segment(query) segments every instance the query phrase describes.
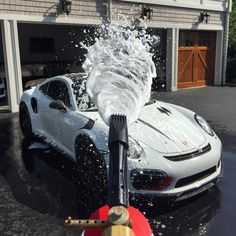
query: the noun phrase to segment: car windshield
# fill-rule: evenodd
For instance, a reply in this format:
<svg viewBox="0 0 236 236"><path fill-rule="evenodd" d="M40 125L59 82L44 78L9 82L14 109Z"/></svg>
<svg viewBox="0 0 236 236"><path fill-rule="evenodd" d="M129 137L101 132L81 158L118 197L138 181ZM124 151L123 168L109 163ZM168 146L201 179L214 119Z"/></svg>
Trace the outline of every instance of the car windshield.
<svg viewBox="0 0 236 236"><path fill-rule="evenodd" d="M85 74L73 73L75 74L67 74L66 77L71 79L73 82L72 86L73 92L76 98L76 100L77 106L80 111L97 111L97 107L95 105L91 100L89 96L86 91L86 78ZM155 101L151 99L150 100L150 101L145 104L146 105L144 106L153 104Z"/></svg>
<svg viewBox="0 0 236 236"><path fill-rule="evenodd" d="M73 91L73 92L76 98L76 100L77 106L80 111L97 111L97 109L95 105L94 105L86 91L86 79L85 75L81 74L69 74L65 76L69 78L73 81L72 87Z"/></svg>

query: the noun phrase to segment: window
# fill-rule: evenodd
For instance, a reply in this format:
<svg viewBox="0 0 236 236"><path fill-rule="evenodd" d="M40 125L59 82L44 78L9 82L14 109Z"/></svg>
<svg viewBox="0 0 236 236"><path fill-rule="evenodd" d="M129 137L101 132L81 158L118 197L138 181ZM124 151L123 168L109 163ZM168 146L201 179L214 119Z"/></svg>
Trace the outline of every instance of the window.
<svg viewBox="0 0 236 236"><path fill-rule="evenodd" d="M72 79L74 83L73 83L72 87L74 95L75 95L77 106L80 111L96 110L96 109L95 105L92 102L89 96L86 91L86 79L80 78L76 78L76 76L74 80Z"/></svg>
<svg viewBox="0 0 236 236"><path fill-rule="evenodd" d="M194 33L192 32L182 32L180 33L179 46L182 47L190 47L194 45Z"/></svg>
<svg viewBox="0 0 236 236"><path fill-rule="evenodd" d="M213 31L213 33L207 32L200 32L199 35L199 46L214 47L215 41L214 42L215 35Z"/></svg>
<svg viewBox="0 0 236 236"><path fill-rule="evenodd" d="M55 52L54 39L55 38L30 38L30 52L37 53L48 53Z"/></svg>
<svg viewBox="0 0 236 236"><path fill-rule="evenodd" d="M180 32L179 41L179 46L182 47L206 47L210 48L211 47L213 48L215 45L215 32L199 31L182 31Z"/></svg>
<svg viewBox="0 0 236 236"><path fill-rule="evenodd" d="M200 34L199 32L199 46L208 46L208 41L209 43L208 38L208 34L206 33L201 32Z"/></svg>
<svg viewBox="0 0 236 236"><path fill-rule="evenodd" d="M53 99L54 100L60 100L64 103L66 107L71 108L70 98L69 96L68 89L65 83L61 81L57 80L55 80L50 82L49 87L47 92L47 96Z"/></svg>
<svg viewBox="0 0 236 236"><path fill-rule="evenodd" d="M46 95L47 94L47 90L48 88L49 82L48 82L44 84L39 87L39 89L42 93Z"/></svg>

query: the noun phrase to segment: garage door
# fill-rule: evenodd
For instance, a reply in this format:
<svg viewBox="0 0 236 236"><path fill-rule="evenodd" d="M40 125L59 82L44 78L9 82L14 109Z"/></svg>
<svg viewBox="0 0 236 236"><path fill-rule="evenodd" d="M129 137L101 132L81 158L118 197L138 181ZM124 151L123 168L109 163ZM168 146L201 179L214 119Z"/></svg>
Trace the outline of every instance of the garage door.
<svg viewBox="0 0 236 236"><path fill-rule="evenodd" d="M178 69L178 88L186 88L207 85L212 85L214 82L215 60L215 54L216 34L215 32L199 31L180 31L179 40L179 46Z"/></svg>

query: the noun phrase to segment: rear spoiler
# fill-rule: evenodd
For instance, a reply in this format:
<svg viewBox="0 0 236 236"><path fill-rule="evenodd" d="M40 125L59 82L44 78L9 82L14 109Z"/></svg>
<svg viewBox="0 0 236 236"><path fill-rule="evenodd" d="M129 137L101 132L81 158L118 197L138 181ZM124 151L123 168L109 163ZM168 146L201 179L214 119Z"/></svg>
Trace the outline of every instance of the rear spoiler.
<svg viewBox="0 0 236 236"><path fill-rule="evenodd" d="M47 80L47 78L43 78L43 79L32 80L27 82L24 87L25 89L29 89L42 83Z"/></svg>

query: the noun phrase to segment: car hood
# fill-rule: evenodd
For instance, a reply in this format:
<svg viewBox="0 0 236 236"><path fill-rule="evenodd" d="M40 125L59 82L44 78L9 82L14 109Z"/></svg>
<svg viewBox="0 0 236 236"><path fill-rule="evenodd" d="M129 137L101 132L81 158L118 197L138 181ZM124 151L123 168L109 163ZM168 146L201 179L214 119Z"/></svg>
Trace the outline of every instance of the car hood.
<svg viewBox="0 0 236 236"><path fill-rule="evenodd" d="M170 105L160 102L155 102L154 104L145 106L142 110L139 116L139 119L129 127L129 134L133 137L138 141L144 144L146 148L150 148L154 149L159 152L167 154L174 153L182 153L195 150L205 143L205 138L200 129L196 124L193 117L192 121L180 112Z"/></svg>
<svg viewBox="0 0 236 236"><path fill-rule="evenodd" d="M200 129L194 120L194 116L192 121L180 112L170 105L166 103L160 102L155 102L154 104L143 107L140 113L139 119L128 127L129 136L131 136L138 141L143 148L151 148L161 153L166 154L179 153L183 153L196 150L206 142L205 137L200 130ZM99 112L86 112L86 115L91 119L95 120L97 125L99 124L100 128L104 130L108 131L108 128L102 120L98 113Z"/></svg>

